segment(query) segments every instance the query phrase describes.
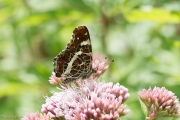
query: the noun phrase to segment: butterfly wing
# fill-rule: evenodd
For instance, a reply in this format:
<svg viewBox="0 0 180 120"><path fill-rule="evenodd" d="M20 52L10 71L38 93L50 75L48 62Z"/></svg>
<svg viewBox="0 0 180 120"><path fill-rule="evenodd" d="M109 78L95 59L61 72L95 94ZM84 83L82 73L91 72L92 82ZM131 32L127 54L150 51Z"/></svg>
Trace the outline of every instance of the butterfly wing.
<svg viewBox="0 0 180 120"><path fill-rule="evenodd" d="M91 42L88 30L85 26L80 26L76 28L75 29L73 32L71 41L68 44L65 50L62 51L59 55L54 58L54 72L56 73L56 77L63 77L64 79L63 83L67 83L77 79L80 78L86 78L90 76L94 71L92 68L92 51Z"/></svg>

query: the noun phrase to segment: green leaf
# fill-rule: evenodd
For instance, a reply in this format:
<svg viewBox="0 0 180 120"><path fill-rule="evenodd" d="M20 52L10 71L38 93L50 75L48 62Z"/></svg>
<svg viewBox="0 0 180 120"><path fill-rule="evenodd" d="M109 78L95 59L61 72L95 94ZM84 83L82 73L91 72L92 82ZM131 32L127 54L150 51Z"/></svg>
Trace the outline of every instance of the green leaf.
<svg viewBox="0 0 180 120"><path fill-rule="evenodd" d="M139 97L140 104L143 112L146 117L148 113L146 105L142 102L140 98Z"/></svg>
<svg viewBox="0 0 180 120"><path fill-rule="evenodd" d="M159 9L155 8L153 9L145 10L141 10L137 9L125 14L125 18L130 22L133 22L148 21L160 23L179 23L179 20L180 12L175 12L162 9Z"/></svg>

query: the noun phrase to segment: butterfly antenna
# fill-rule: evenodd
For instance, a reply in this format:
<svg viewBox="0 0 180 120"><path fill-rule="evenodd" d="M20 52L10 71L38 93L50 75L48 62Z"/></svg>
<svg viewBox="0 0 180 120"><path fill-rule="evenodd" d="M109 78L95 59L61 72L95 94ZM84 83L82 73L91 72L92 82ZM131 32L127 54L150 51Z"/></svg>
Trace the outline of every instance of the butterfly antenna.
<svg viewBox="0 0 180 120"><path fill-rule="evenodd" d="M105 59L106 61L108 57L105 57ZM116 60L112 60L111 63L115 61Z"/></svg>

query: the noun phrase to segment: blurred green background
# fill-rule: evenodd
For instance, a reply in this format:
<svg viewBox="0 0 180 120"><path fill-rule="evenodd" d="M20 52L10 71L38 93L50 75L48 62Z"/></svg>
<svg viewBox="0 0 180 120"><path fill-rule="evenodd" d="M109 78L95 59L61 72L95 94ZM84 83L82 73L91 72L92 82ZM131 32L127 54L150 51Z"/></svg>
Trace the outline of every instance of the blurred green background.
<svg viewBox="0 0 180 120"><path fill-rule="evenodd" d="M110 63L110 67L100 79L107 82L118 82L128 88L131 96L126 102L128 109L132 111L121 119L126 120L143 120L144 116L139 103L137 94L141 89L157 86L161 87L164 86L173 92L180 98L180 12L180 0L92 0L10 0L0 0L0 86L0 115L9 116L23 116L27 113L35 112L41 110L41 105L46 102L43 96L51 96L53 91L58 91L56 87L49 84L48 80L53 70L52 60L59 52L65 48L71 37L73 29L79 25L84 25L88 27L91 36L93 51L95 53L102 53L111 60L116 60L112 63Z"/></svg>

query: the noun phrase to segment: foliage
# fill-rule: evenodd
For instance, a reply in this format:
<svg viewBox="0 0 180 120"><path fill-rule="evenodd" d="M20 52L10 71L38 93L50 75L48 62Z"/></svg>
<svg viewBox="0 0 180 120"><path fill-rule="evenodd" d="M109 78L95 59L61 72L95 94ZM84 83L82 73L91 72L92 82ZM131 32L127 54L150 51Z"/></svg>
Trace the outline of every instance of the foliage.
<svg viewBox="0 0 180 120"><path fill-rule="evenodd" d="M128 115L124 117L124 120L130 120L133 118L136 120L143 120L144 116L139 103L137 93L144 88L155 87L153 86L165 87L175 93L178 98L180 98L179 88L180 86L180 44L180 12L179 1L175 0L145 0L147 1L139 0L134 1L128 0L77 0L68 0L64 1L60 0L1 0L0 3L0 74L1 78L0 83L0 104L1 102L0 115L6 116L11 115L22 116L28 113L40 110L44 100L43 96L52 94L48 91L57 90L47 82L53 69L52 62L53 58L65 47L71 37L72 30L79 25L86 25L89 29L91 37L94 53L99 52L105 54L111 60L116 60L110 64L110 68L103 76L101 80L117 82L129 88L131 95L127 102L128 106L131 111Z"/></svg>

